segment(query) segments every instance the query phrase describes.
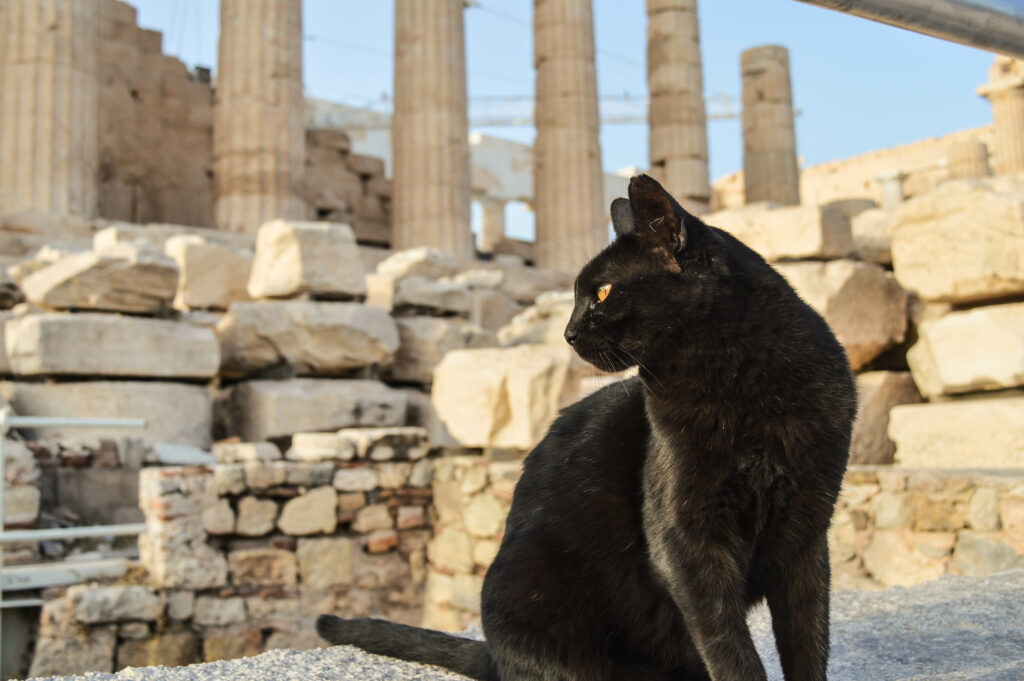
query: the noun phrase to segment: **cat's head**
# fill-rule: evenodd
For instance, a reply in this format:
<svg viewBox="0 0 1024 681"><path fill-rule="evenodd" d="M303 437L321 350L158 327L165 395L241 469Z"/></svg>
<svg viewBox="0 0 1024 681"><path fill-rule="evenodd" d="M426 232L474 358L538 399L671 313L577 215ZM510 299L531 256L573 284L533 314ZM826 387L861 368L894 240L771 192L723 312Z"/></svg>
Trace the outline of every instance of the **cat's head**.
<svg viewBox="0 0 1024 681"><path fill-rule="evenodd" d="M634 366L656 363L662 354L678 348L680 330L705 318L713 309L718 280L725 272L721 239L697 218L686 212L652 177L641 175L630 179L628 199L616 199L610 207L616 240L583 267L575 282L575 307L565 331L566 339L583 359L606 371L618 371Z"/></svg>

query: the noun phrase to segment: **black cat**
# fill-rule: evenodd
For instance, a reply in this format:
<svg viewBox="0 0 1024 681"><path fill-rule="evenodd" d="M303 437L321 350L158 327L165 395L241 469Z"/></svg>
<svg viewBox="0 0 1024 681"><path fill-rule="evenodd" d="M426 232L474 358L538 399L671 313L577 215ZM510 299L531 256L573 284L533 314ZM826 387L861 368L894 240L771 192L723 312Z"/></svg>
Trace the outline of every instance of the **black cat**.
<svg viewBox="0 0 1024 681"><path fill-rule="evenodd" d="M606 388L565 410L525 461L499 553L485 575L481 614L487 643L375 620L320 616L316 629L330 643L354 645L375 653L442 666L473 678L498 681L759 680L766 676L745 621L748 608L766 598L786 681L824 681L829 649L829 566L826 534L846 464L856 406L855 390L846 355L825 323L761 257L729 235L685 212L654 179L642 175L630 181L629 200L617 199L611 208L618 239L584 267L575 282L575 307L564 336L583 358L608 372L639 366L639 377Z"/></svg>

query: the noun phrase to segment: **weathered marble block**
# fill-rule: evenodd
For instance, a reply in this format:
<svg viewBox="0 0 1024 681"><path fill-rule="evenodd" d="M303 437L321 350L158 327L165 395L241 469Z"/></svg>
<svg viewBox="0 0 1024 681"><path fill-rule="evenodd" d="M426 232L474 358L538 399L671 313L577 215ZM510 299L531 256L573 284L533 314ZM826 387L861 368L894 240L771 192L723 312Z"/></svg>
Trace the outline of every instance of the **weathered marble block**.
<svg viewBox="0 0 1024 681"><path fill-rule="evenodd" d="M971 399L928 404L895 406L890 413L889 436L896 446L895 462L905 467L960 468L972 469L983 468L1024 468L1024 396L1005 396L983 399Z"/></svg>
<svg viewBox="0 0 1024 681"><path fill-rule="evenodd" d="M292 367L298 375L328 375L373 364L387 364L399 346L399 334L394 320L381 308L355 303L300 301L237 302L231 306L226 316L216 325L222 349L222 373L231 376L245 376L276 365L285 364Z"/></svg>
<svg viewBox="0 0 1024 681"><path fill-rule="evenodd" d="M1024 193L1019 191L995 190L988 183L980 181L955 181L945 183L933 192L913 198L900 206L895 215L892 227L892 259L895 276L902 286L915 292L925 301L970 302L1003 297L1024 292Z"/></svg>
<svg viewBox="0 0 1024 681"><path fill-rule="evenodd" d="M359 299L367 294L361 257L351 228L347 225L332 223L273 220L261 226L257 236L256 250L247 289L252 298L286 298L306 294L319 298L332 299Z"/></svg>
<svg viewBox="0 0 1024 681"><path fill-rule="evenodd" d="M3 326L6 351L12 373L20 375L143 377L164 378L207 379L216 376L220 363L220 346L213 331L207 328L165 320L97 313L62 314L56 313L42 313L11 319Z"/></svg>
<svg viewBox="0 0 1024 681"><path fill-rule="evenodd" d="M228 414L232 432L245 440L256 441L303 432L329 431L345 427L399 425L405 423L407 402L405 394L376 381L299 378L281 381L259 380L242 382L234 387L228 402Z"/></svg>
<svg viewBox="0 0 1024 681"><path fill-rule="evenodd" d="M919 341L907 352L907 360L915 381L923 394L928 397L1017 387L1024 384L1024 302L976 308L963 312L954 312L940 318L923 321L918 327Z"/></svg>

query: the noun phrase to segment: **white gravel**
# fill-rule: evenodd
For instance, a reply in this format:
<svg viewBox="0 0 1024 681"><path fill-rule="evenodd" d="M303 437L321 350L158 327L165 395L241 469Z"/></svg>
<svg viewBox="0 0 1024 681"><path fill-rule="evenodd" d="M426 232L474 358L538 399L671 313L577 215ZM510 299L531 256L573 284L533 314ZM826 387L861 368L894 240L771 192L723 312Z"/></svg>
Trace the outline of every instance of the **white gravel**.
<svg viewBox="0 0 1024 681"><path fill-rule="evenodd" d="M949 577L911 588L892 588L882 591L843 591L834 593L832 609L832 650L829 677L832 681L1021 681L1024 677L1024 568L985 578ZM463 678L434 668L377 657L347 646L301 652L276 650L251 658L174 668L156 667L124 670L116 674L90 674L73 678L78 681L289 681L365 681L386 680L457 681ZM783 681L765 608L751 614L751 625L772 681Z"/></svg>

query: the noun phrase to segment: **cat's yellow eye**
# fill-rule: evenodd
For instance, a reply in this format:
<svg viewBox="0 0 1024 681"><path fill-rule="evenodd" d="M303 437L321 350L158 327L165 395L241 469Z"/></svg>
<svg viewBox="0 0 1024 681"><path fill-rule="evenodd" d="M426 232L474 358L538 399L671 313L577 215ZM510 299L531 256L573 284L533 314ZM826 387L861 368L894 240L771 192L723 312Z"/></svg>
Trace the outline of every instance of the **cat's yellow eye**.
<svg viewBox="0 0 1024 681"><path fill-rule="evenodd" d="M608 296L612 288L612 284L604 284L598 289L597 294L597 298L599 302L603 302Z"/></svg>

